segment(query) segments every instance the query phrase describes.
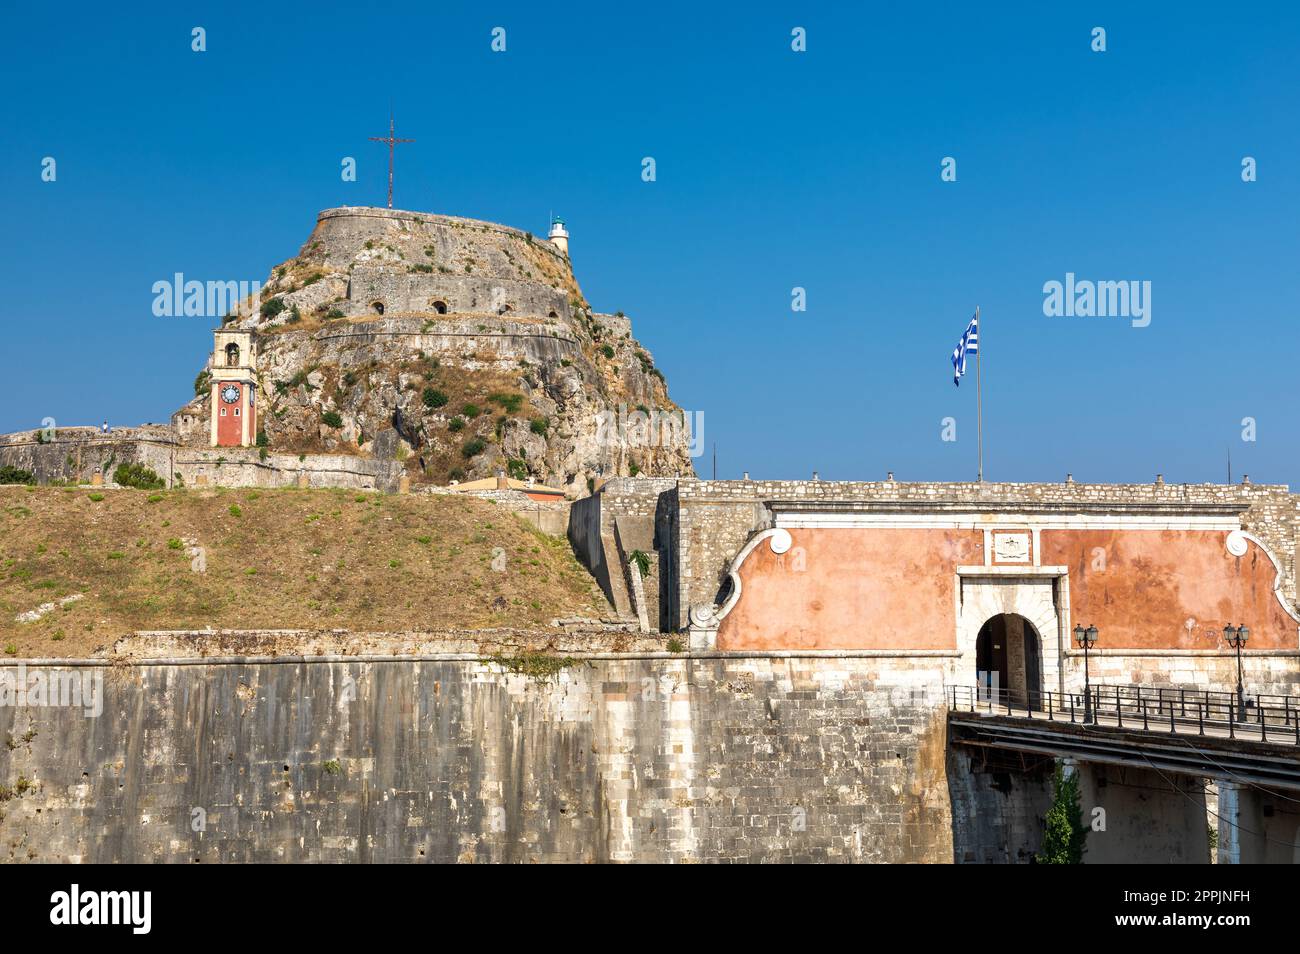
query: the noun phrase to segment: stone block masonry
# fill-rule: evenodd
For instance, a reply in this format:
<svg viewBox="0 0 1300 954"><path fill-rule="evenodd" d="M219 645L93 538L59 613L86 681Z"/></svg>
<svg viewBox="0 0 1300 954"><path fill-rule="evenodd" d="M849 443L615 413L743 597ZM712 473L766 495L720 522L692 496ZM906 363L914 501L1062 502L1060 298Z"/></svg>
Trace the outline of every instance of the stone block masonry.
<svg viewBox="0 0 1300 954"><path fill-rule="evenodd" d="M499 665L448 657L400 661L238 662L154 661L104 668L104 714L88 719L80 709L0 707L0 729L19 744L0 748L0 782L15 793L0 805L0 850L6 860L111 862L278 861L467 862L952 861L954 840L945 764L944 657L850 656L622 656L591 654L546 680L504 671Z"/></svg>

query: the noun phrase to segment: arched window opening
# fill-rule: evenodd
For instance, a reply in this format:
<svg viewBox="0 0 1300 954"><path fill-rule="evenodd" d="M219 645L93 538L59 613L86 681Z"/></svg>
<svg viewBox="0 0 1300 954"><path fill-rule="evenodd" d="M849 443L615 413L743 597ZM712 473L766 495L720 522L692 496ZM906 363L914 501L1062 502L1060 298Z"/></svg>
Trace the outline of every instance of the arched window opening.
<svg viewBox="0 0 1300 954"><path fill-rule="evenodd" d="M240 351L239 346L235 343L230 343L225 347L226 365L229 367L235 367L239 365Z"/></svg>

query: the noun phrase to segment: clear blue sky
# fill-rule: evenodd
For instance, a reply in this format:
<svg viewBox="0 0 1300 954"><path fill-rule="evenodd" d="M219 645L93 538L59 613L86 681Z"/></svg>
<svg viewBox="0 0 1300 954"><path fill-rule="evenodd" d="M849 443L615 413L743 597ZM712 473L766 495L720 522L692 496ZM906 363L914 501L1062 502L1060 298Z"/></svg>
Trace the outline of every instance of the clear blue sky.
<svg viewBox="0 0 1300 954"><path fill-rule="evenodd" d="M991 480L1166 480L1222 480L1229 446L1236 475L1300 486L1296 358L1300 305L1300 16L1294 4L811 5L751 4L721 13L704 4L525 4L138 4L125 7L7 4L0 48L5 97L1 160L4 386L0 432L59 423L162 421L187 398L210 345L210 320L153 317L151 285L179 271L194 279L259 279L299 249L321 208L384 203L386 150L366 137L385 133L390 99L402 134L419 140L398 150L397 206L488 219L544 233L550 209L567 218L578 279L597 310L628 312L684 408L705 413L705 442L719 444L719 476L855 478L968 479L975 475L974 377L953 388L948 357L977 303L983 309L986 475ZM1044 317L1042 284L1070 271L1084 279L1152 281L1152 324L1134 329L1126 319ZM342 157L358 158L358 182L340 181ZM1241 182L1241 157L1257 158L1258 182ZM807 288L808 311L790 311L791 287ZM807 28L808 52L790 51L792 27ZM940 182L942 157L957 158L957 182ZM208 52L191 52L191 27L206 28ZM941 419L957 418L958 442L941 442ZM41 182L42 157L57 159L58 182ZM656 157L658 181L641 181L641 157ZM490 52L492 27L506 28L507 52ZM1107 52L1090 51L1092 27L1107 29ZM1241 441L1241 418L1256 418L1258 441Z"/></svg>

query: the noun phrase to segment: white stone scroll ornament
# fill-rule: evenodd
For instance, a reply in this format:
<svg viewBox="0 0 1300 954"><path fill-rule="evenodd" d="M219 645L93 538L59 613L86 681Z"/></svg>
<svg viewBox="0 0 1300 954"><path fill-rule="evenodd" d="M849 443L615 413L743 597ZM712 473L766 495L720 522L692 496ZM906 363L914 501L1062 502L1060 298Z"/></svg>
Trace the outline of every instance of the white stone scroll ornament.
<svg viewBox="0 0 1300 954"><path fill-rule="evenodd" d="M1248 551L1248 539L1245 533L1241 529L1230 531L1226 539L1226 548L1228 553L1235 557L1240 557L1245 556Z"/></svg>
<svg viewBox="0 0 1300 954"><path fill-rule="evenodd" d="M1274 596L1288 616L1300 623L1300 612L1289 604L1283 590L1285 575L1282 564L1263 541L1254 535L1240 528L1228 533L1224 544L1229 555L1238 558L1244 557L1248 552L1250 544L1255 544L1273 564L1275 572L1275 578L1273 586Z"/></svg>

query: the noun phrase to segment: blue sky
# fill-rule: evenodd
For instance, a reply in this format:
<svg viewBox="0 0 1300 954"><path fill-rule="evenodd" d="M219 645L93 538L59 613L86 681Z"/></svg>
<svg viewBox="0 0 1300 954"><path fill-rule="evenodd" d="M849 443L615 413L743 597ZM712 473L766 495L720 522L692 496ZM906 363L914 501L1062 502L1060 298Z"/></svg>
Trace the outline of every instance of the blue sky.
<svg viewBox="0 0 1300 954"><path fill-rule="evenodd" d="M721 12L702 4L341 4L167 4L130 9L6 5L0 72L6 91L0 171L6 226L0 233L6 385L0 404L0 432L58 423L162 421L187 398L211 341L209 319L153 317L151 285L179 271L198 279L264 279L271 266L295 254L324 207L384 204L386 150L366 137L384 134L391 100L401 134L418 140L399 149L396 206L482 218L544 233L551 209L567 219L577 277L597 310L628 312L682 407L705 414L705 445L718 444L719 476L854 479L970 479L976 471L974 377L953 388L948 357L977 303L982 312L986 478L1032 480L1222 481L1230 448L1235 476L1300 485L1296 345L1300 308L1300 13L1293 4L1119 4L925 5L750 4ZM1152 323L1139 329L1123 318L1046 318L1042 285L1070 272L1083 279L1151 281ZM340 181L342 157L358 158L358 182ZM807 289L807 312L790 311L792 287ZM1242 157L1257 159L1258 182L1241 181ZM957 159L957 182L940 181L940 160ZM207 52L190 51L192 27L207 30ZM40 181L44 156L57 159L57 182ZM1106 28L1106 53L1090 50L1092 27ZM657 182L641 181L642 157L656 158ZM807 29L807 52L790 50L793 27ZM494 26L506 28L507 52L490 51ZM957 442L941 441L943 418L957 419ZM1241 440L1244 417L1256 419L1257 441Z"/></svg>

